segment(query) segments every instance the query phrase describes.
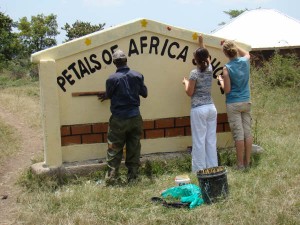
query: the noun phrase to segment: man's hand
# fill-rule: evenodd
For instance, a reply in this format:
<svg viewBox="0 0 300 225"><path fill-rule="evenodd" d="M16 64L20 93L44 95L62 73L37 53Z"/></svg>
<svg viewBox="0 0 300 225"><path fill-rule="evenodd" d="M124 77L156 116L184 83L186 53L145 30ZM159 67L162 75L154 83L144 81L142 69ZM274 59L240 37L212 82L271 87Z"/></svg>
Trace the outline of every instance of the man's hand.
<svg viewBox="0 0 300 225"><path fill-rule="evenodd" d="M97 95L99 100L102 102L108 99L109 99L106 94L106 92L102 92L104 93L101 93Z"/></svg>

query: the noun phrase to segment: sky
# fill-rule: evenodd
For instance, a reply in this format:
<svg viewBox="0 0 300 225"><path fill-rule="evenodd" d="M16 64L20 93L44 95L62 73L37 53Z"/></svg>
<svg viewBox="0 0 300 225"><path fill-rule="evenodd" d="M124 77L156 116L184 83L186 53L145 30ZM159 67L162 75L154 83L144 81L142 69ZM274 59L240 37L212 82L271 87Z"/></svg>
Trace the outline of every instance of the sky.
<svg viewBox="0 0 300 225"><path fill-rule="evenodd" d="M52 14L56 15L60 34L57 38L58 44L62 43L66 38L65 33L61 28L67 23L71 25L77 21L89 22L93 25L106 24L104 28L108 28L112 26L122 24L136 19L143 18L157 21L175 27L179 27L201 33L209 34L216 29L220 28L219 24L222 22L230 22L230 17L223 11L234 10L241 10L246 9L250 10L259 8L274 9L295 19L300 21L300 0L0 0L0 11L11 18L15 21L19 21L20 18L27 17L30 21L32 16L36 16L41 13L46 16Z"/></svg>

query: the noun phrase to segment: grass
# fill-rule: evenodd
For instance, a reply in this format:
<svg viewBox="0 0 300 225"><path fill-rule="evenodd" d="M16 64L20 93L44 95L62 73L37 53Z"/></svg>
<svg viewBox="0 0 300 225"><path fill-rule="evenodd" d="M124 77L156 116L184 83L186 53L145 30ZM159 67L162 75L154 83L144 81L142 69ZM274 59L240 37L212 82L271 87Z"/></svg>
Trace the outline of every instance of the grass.
<svg viewBox="0 0 300 225"><path fill-rule="evenodd" d="M279 87L275 88L265 83L260 83L255 70L253 72L252 95L253 113L253 130L256 142L265 150L259 157L253 156L254 166L246 172L236 171L231 166L236 158L229 152L223 151L221 155L222 163L227 165L229 190L229 198L211 205L202 205L193 209L182 209L166 208L149 200L152 196L160 196L161 191L175 185L174 179L176 175L184 173L189 175L192 183L198 184L198 180L195 174L190 173L190 160L189 156L167 161L163 160L149 163L141 169L142 175L139 184L110 187L103 186L103 171L92 174L88 177L38 177L26 170L18 182L24 190L17 200L21 208L18 214L18 220L24 224L128 224L240 224L300 224L300 156L299 152L300 144L299 122L300 118L300 92L297 88ZM32 104L36 103L35 96L29 96L25 94L30 100ZM5 89L7 95L14 95L11 90ZM27 92L25 87L22 95ZM32 106L33 111L38 109Z"/></svg>
<svg viewBox="0 0 300 225"><path fill-rule="evenodd" d="M39 100L39 85L37 81L33 81L28 78L22 79L9 80L6 75L1 74L0 77L0 106L4 109L8 111L13 113L19 117L17 118L22 118L22 120L27 126L32 127L37 129L41 129L41 120Z"/></svg>
<svg viewBox="0 0 300 225"><path fill-rule="evenodd" d="M16 115L18 119L16 122L25 122L26 126L41 130L40 110L39 101L39 89L38 82L28 78L18 79L11 79L6 72L5 73L0 74L0 107L8 112L12 113ZM2 163L9 157L13 157L20 149L20 141L17 135L19 135L15 129L8 125L0 117L0 163Z"/></svg>
<svg viewBox="0 0 300 225"><path fill-rule="evenodd" d="M13 157L13 155L19 151L20 145L18 138L17 139L18 136L15 130L11 127L4 123L5 122L0 119L0 164L1 164L9 157Z"/></svg>

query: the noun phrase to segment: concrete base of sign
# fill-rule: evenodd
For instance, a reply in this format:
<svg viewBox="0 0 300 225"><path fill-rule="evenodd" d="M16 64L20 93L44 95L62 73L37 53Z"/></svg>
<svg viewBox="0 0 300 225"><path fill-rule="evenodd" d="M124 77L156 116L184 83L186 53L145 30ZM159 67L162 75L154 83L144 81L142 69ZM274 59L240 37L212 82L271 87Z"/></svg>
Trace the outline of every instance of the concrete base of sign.
<svg viewBox="0 0 300 225"><path fill-rule="evenodd" d="M64 163L60 167L50 168L46 166L44 162L36 163L31 166L31 170L34 174L39 175L47 175L51 176L56 175L64 175L68 176L77 175L87 175L93 172L94 172L105 169L107 164L106 163L105 159L99 159L95 160L90 160L78 162ZM141 164L143 164L148 160L161 160L173 158L177 157L181 157L184 155L191 154L187 151L182 151L180 152L155 153L154 153L141 156L140 160ZM122 160L121 165L124 165L124 160Z"/></svg>
<svg viewBox="0 0 300 225"><path fill-rule="evenodd" d="M252 144L252 152L250 153L255 154L260 154L264 152L264 150L261 146L254 144ZM236 152L236 148L234 147L226 147L224 148L219 148L219 150L220 152L226 150L230 152L236 153L234 152Z"/></svg>
<svg viewBox="0 0 300 225"><path fill-rule="evenodd" d="M64 163L59 167L55 167L51 168L46 166L44 162L42 162L31 165L31 170L34 174L39 175L50 175L48 176L57 175L65 175L69 176L76 175L87 175L94 172L105 169L107 164L105 159L98 159L94 160L90 160L78 162L68 162ZM161 160L173 158L178 157L185 155L190 154L192 147L188 147L186 151L172 152L166 152L154 153L142 155L140 160L142 165L148 160ZM259 154L263 153L263 148L257 145L253 144L252 147L252 154ZM235 152L235 148L231 148L232 152ZM124 165L124 160L121 161L122 165ZM223 151L220 148L219 151Z"/></svg>
<svg viewBox="0 0 300 225"><path fill-rule="evenodd" d="M48 176L59 175L69 176L76 175L86 175L95 171L103 169L106 167L106 162L99 162L99 160L91 160L87 162L81 162L80 164L72 163L64 163L62 166L54 168L50 168L46 166L45 166L44 162L36 163L31 166L31 170L34 174L39 175L44 175Z"/></svg>

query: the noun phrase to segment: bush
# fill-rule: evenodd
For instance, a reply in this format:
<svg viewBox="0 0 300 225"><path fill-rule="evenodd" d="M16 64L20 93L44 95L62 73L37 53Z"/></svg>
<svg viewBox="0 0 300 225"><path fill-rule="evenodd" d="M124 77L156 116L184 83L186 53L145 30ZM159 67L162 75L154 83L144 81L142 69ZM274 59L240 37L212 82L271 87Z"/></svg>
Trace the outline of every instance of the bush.
<svg viewBox="0 0 300 225"><path fill-rule="evenodd" d="M0 88L15 87L20 87L22 86L31 84L36 81L30 77L18 78L12 77L11 72L9 71L3 71L2 75L1 73L0 76ZM36 95L35 93L34 95Z"/></svg>
<svg viewBox="0 0 300 225"><path fill-rule="evenodd" d="M17 60L13 60L8 63L8 65L7 70L10 71L10 74L13 79L18 79L26 77L26 76L28 72L28 60L23 59L19 59Z"/></svg>
<svg viewBox="0 0 300 225"><path fill-rule="evenodd" d="M18 79L31 77L35 80L39 79L38 78L38 67L37 65L30 62L29 58L18 58L20 59L15 59L7 62L3 68L2 71L2 73L5 69L7 72L6 74L10 76L9 77L15 80Z"/></svg>
<svg viewBox="0 0 300 225"><path fill-rule="evenodd" d="M296 55L292 54L284 56L277 53L275 53L273 57L268 61L264 62L263 66L259 68L253 67L252 72L252 79L255 84L264 87L279 87L296 88L300 87L300 65L299 60Z"/></svg>

